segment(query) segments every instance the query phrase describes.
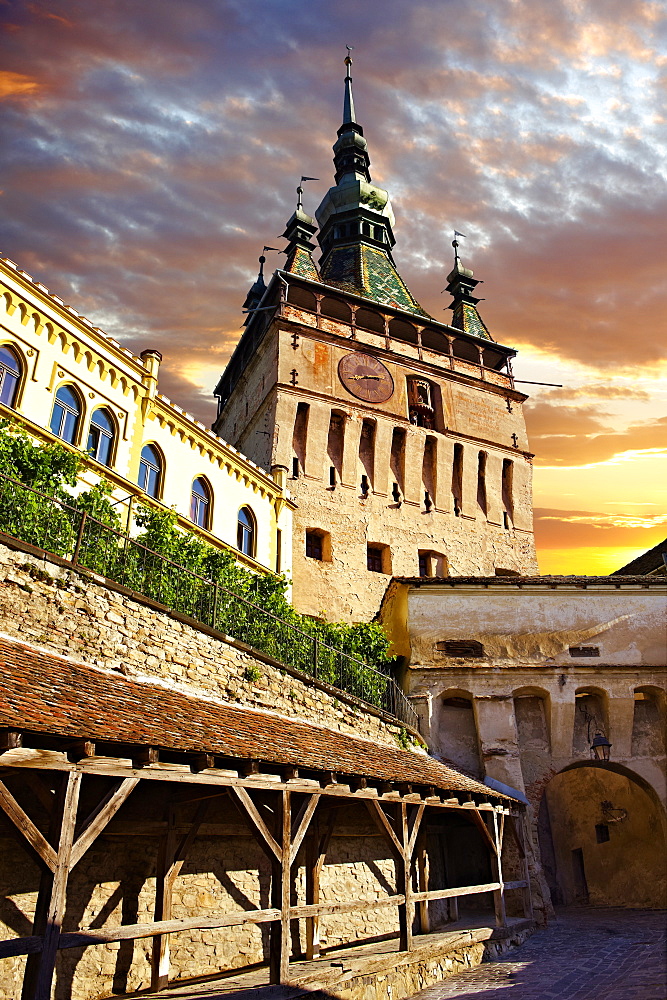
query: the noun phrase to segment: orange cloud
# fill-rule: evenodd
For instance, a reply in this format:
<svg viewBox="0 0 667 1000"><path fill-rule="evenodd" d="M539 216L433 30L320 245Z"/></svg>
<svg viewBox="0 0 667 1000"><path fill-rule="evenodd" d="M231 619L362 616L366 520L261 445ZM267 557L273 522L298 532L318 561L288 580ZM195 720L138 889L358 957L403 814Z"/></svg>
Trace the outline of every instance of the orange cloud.
<svg viewBox="0 0 667 1000"><path fill-rule="evenodd" d="M21 95L25 95L34 93L39 90L41 85L34 79L22 73L10 71L0 71L0 99Z"/></svg>

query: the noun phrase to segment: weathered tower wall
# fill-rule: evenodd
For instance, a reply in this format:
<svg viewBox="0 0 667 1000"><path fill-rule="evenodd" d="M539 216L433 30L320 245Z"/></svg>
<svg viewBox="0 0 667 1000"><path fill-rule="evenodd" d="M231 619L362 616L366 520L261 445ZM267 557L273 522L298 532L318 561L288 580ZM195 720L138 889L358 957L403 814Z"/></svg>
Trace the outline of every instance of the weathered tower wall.
<svg viewBox="0 0 667 1000"><path fill-rule="evenodd" d="M483 351L476 362L460 356L470 352L470 343L443 335L443 327L393 318L383 312L291 284L289 293L226 400L214 429L265 467L283 466L291 494L299 506L294 514L293 573L295 606L302 612L349 620L368 620L376 613L389 576L438 576L537 572L532 525L532 466L522 409L525 396L514 389L511 374L486 367ZM338 363L351 352L382 361L393 379L393 394L383 403L372 403L356 398L341 382ZM427 385L431 404L427 426L419 426L413 402L415 382ZM375 569L369 569L369 548L376 554ZM485 349L491 354L496 346L492 342Z"/></svg>

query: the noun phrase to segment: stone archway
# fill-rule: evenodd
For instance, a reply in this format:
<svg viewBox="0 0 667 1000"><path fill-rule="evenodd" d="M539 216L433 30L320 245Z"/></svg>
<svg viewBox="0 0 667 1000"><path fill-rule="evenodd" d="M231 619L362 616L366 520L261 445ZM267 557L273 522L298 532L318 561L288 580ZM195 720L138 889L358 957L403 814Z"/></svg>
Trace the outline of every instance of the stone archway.
<svg viewBox="0 0 667 1000"><path fill-rule="evenodd" d="M658 908L667 905L667 824L664 810L652 788L641 777L622 765L580 761L555 775L546 787L540 809L539 835L546 876L555 903Z"/></svg>

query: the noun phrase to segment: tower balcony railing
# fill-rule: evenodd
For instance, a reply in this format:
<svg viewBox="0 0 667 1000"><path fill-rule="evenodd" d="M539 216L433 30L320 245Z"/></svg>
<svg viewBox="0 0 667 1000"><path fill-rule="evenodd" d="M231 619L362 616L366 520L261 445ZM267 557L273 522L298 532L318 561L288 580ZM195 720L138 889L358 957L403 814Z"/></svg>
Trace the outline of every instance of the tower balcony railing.
<svg viewBox="0 0 667 1000"><path fill-rule="evenodd" d="M417 730L418 717L408 699L391 676L332 646L210 579L200 575L142 544L128 534L109 526L71 505L0 474L0 532L66 561L75 569L85 569L209 627L325 684L348 693Z"/></svg>

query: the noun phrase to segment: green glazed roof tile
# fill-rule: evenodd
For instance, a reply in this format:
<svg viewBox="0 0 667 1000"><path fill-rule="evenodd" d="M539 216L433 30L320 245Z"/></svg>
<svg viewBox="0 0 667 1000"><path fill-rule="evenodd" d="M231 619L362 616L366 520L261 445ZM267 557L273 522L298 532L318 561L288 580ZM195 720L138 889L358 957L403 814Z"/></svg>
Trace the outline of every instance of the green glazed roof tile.
<svg viewBox="0 0 667 1000"><path fill-rule="evenodd" d="M325 262L321 274L321 280L325 283L364 297L381 304L411 312L424 317L429 316L412 295L385 252L362 243L334 248Z"/></svg>
<svg viewBox="0 0 667 1000"><path fill-rule="evenodd" d="M284 269L286 271L314 281L321 281L320 276L309 251L302 247L297 245L287 259Z"/></svg>

